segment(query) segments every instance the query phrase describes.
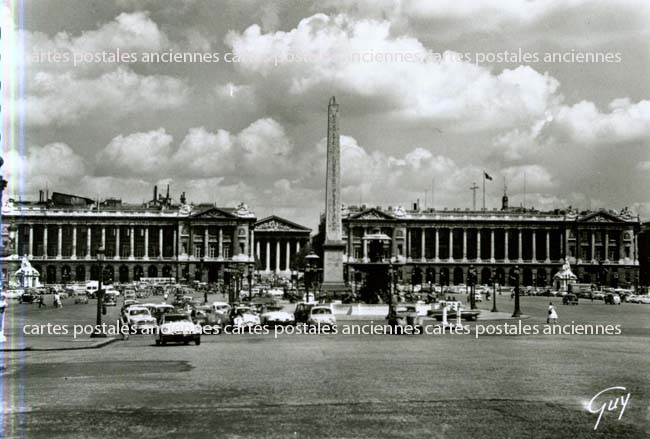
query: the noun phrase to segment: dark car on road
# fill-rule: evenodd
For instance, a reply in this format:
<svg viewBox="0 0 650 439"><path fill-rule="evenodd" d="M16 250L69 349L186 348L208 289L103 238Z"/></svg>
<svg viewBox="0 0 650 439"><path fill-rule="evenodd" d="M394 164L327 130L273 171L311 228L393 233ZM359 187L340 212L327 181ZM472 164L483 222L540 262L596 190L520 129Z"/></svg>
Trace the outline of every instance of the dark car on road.
<svg viewBox="0 0 650 439"><path fill-rule="evenodd" d="M192 310L190 316L193 322L203 327L207 326L212 328L208 333L220 333L222 328L226 325L226 316L220 313L216 313L211 306L199 306Z"/></svg>
<svg viewBox="0 0 650 439"><path fill-rule="evenodd" d="M307 323L309 318L311 309L315 306L315 304L303 303L299 303L296 307L294 313L295 320L296 324Z"/></svg>
<svg viewBox="0 0 650 439"><path fill-rule="evenodd" d="M39 295L32 291L25 291L25 293L21 295L18 299L19 303L27 303L31 304L33 303L37 303Z"/></svg>
<svg viewBox="0 0 650 439"><path fill-rule="evenodd" d="M562 303L565 305L577 305L579 304L579 300L577 296L574 294L570 293L563 296Z"/></svg>

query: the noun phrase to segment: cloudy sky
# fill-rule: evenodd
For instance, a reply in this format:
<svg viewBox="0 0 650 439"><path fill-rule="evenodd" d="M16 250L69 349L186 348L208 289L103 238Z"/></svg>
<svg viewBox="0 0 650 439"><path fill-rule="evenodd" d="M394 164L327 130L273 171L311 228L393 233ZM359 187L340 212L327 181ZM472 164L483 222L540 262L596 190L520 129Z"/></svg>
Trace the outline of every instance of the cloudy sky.
<svg viewBox="0 0 650 439"><path fill-rule="evenodd" d="M326 113L329 96L336 95L341 111L343 202L349 204L408 206L417 198L428 207L472 207L471 183L481 184L484 169L495 179L487 184L487 207L499 207L505 176L512 205L523 204L524 174L526 179L526 205L542 209L565 206L621 208L625 206L650 219L650 34L650 3L645 1L521 0L475 2L467 0L411 0L229 1L33 0L13 9L5 1L2 12L3 76L3 123L14 130L3 137L5 168L14 194L33 199L41 188L94 197L118 197L135 203L151 198L152 185L170 183L175 199L184 190L190 200L232 206L244 201L261 217L276 213L314 228L324 204ZM151 62L143 57L148 54L201 54L201 62ZM601 57L593 62L578 62L586 55ZM555 52L561 59L544 59ZM125 58L114 60L118 49Z"/></svg>

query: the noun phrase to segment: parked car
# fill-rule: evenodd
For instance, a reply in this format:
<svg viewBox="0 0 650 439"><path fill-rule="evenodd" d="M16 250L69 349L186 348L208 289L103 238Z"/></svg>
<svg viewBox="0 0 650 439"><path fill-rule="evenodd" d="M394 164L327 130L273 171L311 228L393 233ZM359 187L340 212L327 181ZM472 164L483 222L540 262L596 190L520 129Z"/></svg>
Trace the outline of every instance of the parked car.
<svg viewBox="0 0 650 439"><path fill-rule="evenodd" d="M562 303L565 305L578 305L579 301L578 297L575 294L569 293L562 297Z"/></svg>
<svg viewBox="0 0 650 439"><path fill-rule="evenodd" d="M157 304L155 305L155 309L152 313L152 316L156 319L159 325L161 324L163 316L167 314L176 313L176 309L172 305L166 304Z"/></svg>
<svg viewBox="0 0 650 439"><path fill-rule="evenodd" d="M592 296L594 300L604 300L605 298L605 293L601 291L593 291Z"/></svg>
<svg viewBox="0 0 650 439"><path fill-rule="evenodd" d="M13 289L9 290L6 290L3 295L4 295L5 299L18 299L26 292L22 289Z"/></svg>
<svg viewBox="0 0 650 439"><path fill-rule="evenodd" d="M621 303L621 299L619 295L617 294L609 293L605 295L604 302L605 304L620 305Z"/></svg>
<svg viewBox="0 0 650 439"><path fill-rule="evenodd" d="M645 304L650 304L650 295L642 295L638 296L638 303Z"/></svg>
<svg viewBox="0 0 650 439"><path fill-rule="evenodd" d="M216 313L211 306L203 305L205 306L200 306L191 311L190 317L194 323L199 325L202 327L210 327L209 333L216 334L221 332L226 322L226 316L220 313Z"/></svg>
<svg viewBox="0 0 650 439"><path fill-rule="evenodd" d="M35 292L30 290L28 290L18 298L19 303L27 303L31 304L37 302L38 300L39 295Z"/></svg>
<svg viewBox="0 0 650 439"><path fill-rule="evenodd" d="M307 320L307 325L312 326L336 328L336 318L329 306L315 305L310 310L309 318Z"/></svg>
<svg viewBox="0 0 650 439"><path fill-rule="evenodd" d="M281 298L284 296L284 290L282 289L277 288L268 289L266 293L271 296Z"/></svg>
<svg viewBox="0 0 650 439"><path fill-rule="evenodd" d="M97 281L92 280L87 283L85 288L86 294L89 298L95 298L98 290L99 289L99 285L98 281Z"/></svg>
<svg viewBox="0 0 650 439"><path fill-rule="evenodd" d="M87 298L85 287L81 285L71 285L66 288L66 289L71 296L86 296Z"/></svg>
<svg viewBox="0 0 650 439"><path fill-rule="evenodd" d="M200 345L201 327L192 322L191 317L185 314L168 313L162 316L157 336L155 340L156 345L164 345L168 342L182 342L186 345L193 341L197 346Z"/></svg>
<svg viewBox="0 0 650 439"><path fill-rule="evenodd" d="M74 304L88 304L89 302L89 300L87 296L83 295L84 296L76 296L74 300Z"/></svg>
<svg viewBox="0 0 650 439"><path fill-rule="evenodd" d="M424 326L424 316L420 315L417 311L416 305L398 305L394 316L388 319L388 324L392 326L395 325L405 327L403 326L408 326L421 329L421 331Z"/></svg>
<svg viewBox="0 0 650 439"><path fill-rule="evenodd" d="M291 325L295 324L295 318L294 314L283 310L283 307L280 305L267 305L263 308L265 308L260 316L260 320L262 325L267 325L272 326Z"/></svg>
<svg viewBox="0 0 650 439"><path fill-rule="evenodd" d="M231 306L231 305L225 302L213 302L212 305L213 310L217 313L225 315L228 315L229 312L232 307Z"/></svg>
<svg viewBox="0 0 650 439"><path fill-rule="evenodd" d="M309 318L311 309L315 306L315 304L309 303L299 303L296 307L294 311L295 323L307 323Z"/></svg>
<svg viewBox="0 0 650 439"><path fill-rule="evenodd" d="M144 307L135 305L136 306L130 306L125 312L125 320L130 330L132 330L136 332L151 331L156 327L156 320L150 313L149 309Z"/></svg>
<svg viewBox="0 0 650 439"><path fill-rule="evenodd" d="M229 313L228 320L229 324L235 327L251 327L256 326L261 324L260 316L251 309L251 307L243 305L236 305L232 307Z"/></svg>

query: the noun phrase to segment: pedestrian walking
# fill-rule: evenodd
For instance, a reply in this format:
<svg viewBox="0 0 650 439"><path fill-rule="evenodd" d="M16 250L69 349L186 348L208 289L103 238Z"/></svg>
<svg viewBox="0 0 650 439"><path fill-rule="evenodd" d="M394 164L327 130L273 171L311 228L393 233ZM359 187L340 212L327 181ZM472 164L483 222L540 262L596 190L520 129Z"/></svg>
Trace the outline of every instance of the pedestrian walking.
<svg viewBox="0 0 650 439"><path fill-rule="evenodd" d="M204 303L207 304L208 302L208 293L207 289L204 293Z"/></svg>
<svg viewBox="0 0 650 439"><path fill-rule="evenodd" d="M40 294L38 298L38 300L39 310L42 307L46 307L43 294Z"/></svg>
<svg viewBox="0 0 650 439"><path fill-rule="evenodd" d="M547 324L551 324L551 323L555 324L558 320L558 316L556 308L553 305L550 301L548 311Z"/></svg>

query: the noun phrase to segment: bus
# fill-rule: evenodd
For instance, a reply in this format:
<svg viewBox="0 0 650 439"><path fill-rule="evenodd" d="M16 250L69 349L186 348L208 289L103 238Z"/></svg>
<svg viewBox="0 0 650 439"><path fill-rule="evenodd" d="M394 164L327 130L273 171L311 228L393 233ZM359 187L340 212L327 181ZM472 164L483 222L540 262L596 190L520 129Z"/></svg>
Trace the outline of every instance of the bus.
<svg viewBox="0 0 650 439"><path fill-rule="evenodd" d="M177 282L176 281L174 277L141 277L139 282L146 283L152 285L173 285Z"/></svg>

